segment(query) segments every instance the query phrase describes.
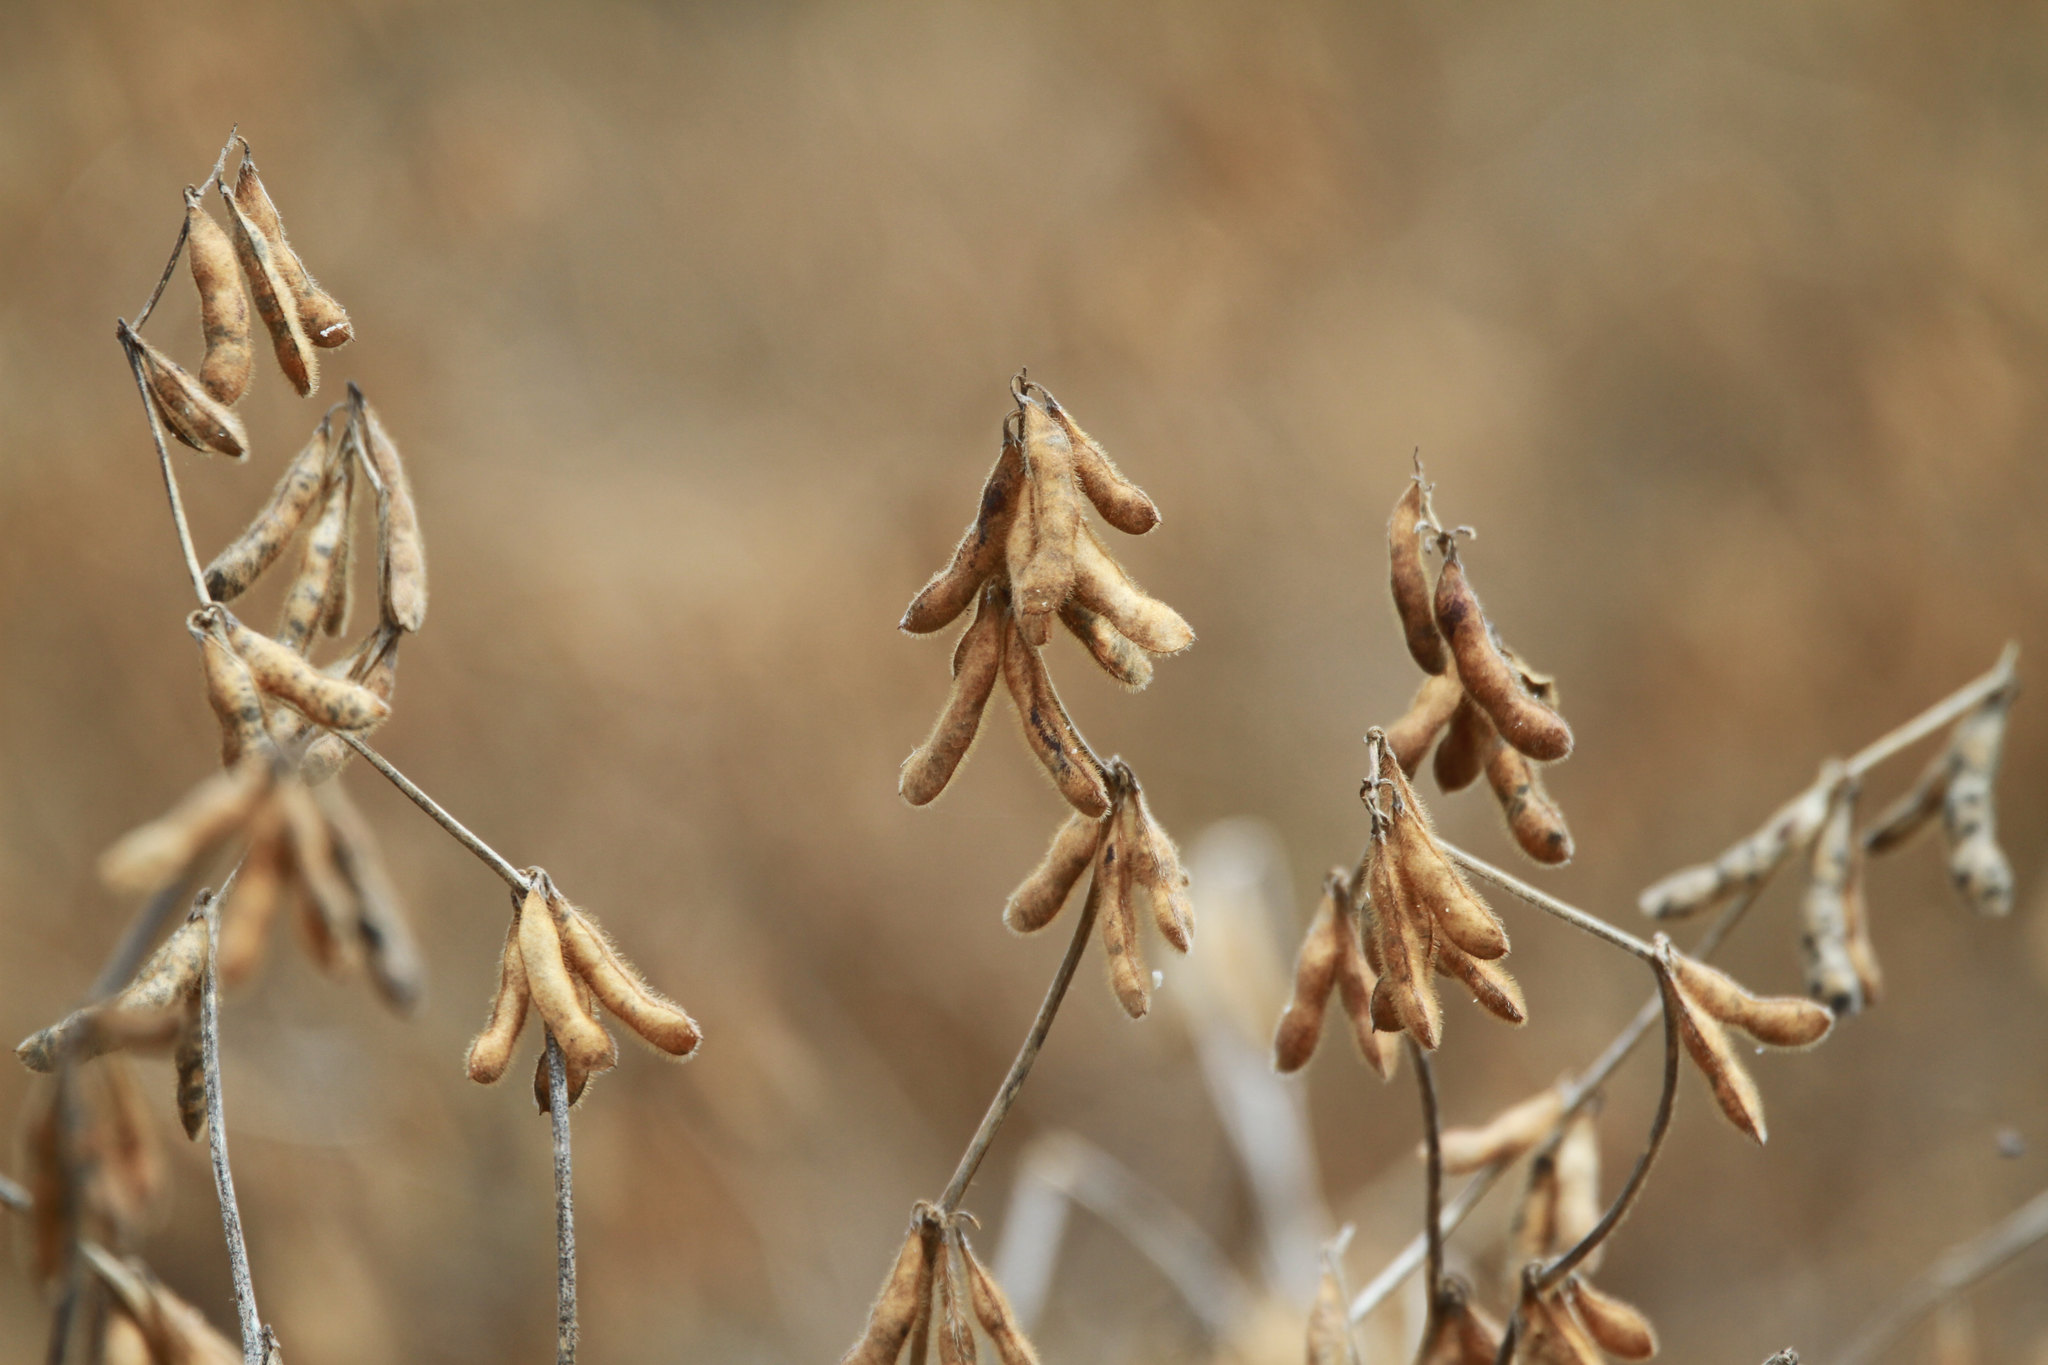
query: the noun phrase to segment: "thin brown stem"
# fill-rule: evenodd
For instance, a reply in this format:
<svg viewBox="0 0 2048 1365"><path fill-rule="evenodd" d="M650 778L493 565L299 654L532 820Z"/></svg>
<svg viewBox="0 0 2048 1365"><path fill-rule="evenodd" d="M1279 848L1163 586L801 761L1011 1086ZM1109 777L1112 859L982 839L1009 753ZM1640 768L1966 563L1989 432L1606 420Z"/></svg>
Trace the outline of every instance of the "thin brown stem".
<svg viewBox="0 0 2048 1365"><path fill-rule="evenodd" d="M1431 1340L1440 1315L1443 1284L1442 1167L1440 1144L1441 1125L1439 1104L1432 1063L1428 1052L1411 1037L1403 1036L1417 1078L1425 1133L1425 1157L1426 1322L1423 1339Z"/></svg>
<svg viewBox="0 0 2048 1365"><path fill-rule="evenodd" d="M531 889L528 878L477 836L380 754L355 735L342 731L333 731L430 817L517 892L524 893Z"/></svg>
<svg viewBox="0 0 2048 1365"><path fill-rule="evenodd" d="M265 1351L263 1325L258 1311L227 1147L219 1056L219 1027L217 961L220 903L226 887L221 895L202 895L208 942L201 1001L201 1038L209 1152L233 1279L245 1365L264 1365Z"/></svg>
<svg viewBox="0 0 2048 1365"><path fill-rule="evenodd" d="M143 367L139 339L126 320L117 320L117 335L122 343L143 404L158 457L172 516L187 570L199 602L204 606L211 603L184 509L175 473L154 402L150 394Z"/></svg>
<svg viewBox="0 0 2048 1365"><path fill-rule="evenodd" d="M1660 1152L1674 1114L1678 1080L1680 1045L1676 1010L1672 1008L1668 970L1661 961L1654 966L1664 1020L1664 1068L1661 1093L1646 1145L1625 1185L1594 1227L1574 1246L1543 1268L1533 1279L1537 1292L1546 1292L1557 1285L1609 1237L1632 1209Z"/></svg>
<svg viewBox="0 0 2048 1365"><path fill-rule="evenodd" d="M1656 962L1655 949L1651 944L1594 915L1553 896L1447 841L1439 840L1444 852L1455 862L1548 914L1647 962Z"/></svg>
<svg viewBox="0 0 2048 1365"><path fill-rule="evenodd" d="M1921 1277L1892 1296L1893 1307L1859 1335L1841 1354L1837 1365L1868 1365L1899 1339L1919 1318L2048 1237L2048 1191L2043 1191L1989 1230L1945 1253Z"/></svg>
<svg viewBox="0 0 2048 1365"><path fill-rule="evenodd" d="M551 1030L545 1032L556 1201L558 1272L557 1365L574 1365L579 1337L577 1305L575 1237L572 1183L570 1104L563 1054Z"/></svg>
<svg viewBox="0 0 2048 1365"><path fill-rule="evenodd" d="M1070 985L1096 919L1097 898L1089 896L1078 916L1074 933L1022 1046L959 1162L937 1206L943 1216L955 1212L998 1130L1006 1119L1038 1055Z"/></svg>
<svg viewBox="0 0 2048 1365"><path fill-rule="evenodd" d="M160 278L133 325L137 331L145 324L169 283L188 237L190 223L188 219L181 222L179 232ZM238 124L231 130L208 176L195 190L202 197L208 187L219 181L236 140Z"/></svg>

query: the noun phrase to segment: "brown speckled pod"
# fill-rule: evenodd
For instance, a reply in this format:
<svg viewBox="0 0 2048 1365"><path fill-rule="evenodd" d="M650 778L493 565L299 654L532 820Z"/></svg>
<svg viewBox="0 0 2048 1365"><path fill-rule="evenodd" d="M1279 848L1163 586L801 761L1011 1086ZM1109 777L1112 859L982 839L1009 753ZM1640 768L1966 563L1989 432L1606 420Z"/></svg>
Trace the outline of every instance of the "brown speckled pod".
<svg viewBox="0 0 2048 1365"><path fill-rule="evenodd" d="M1562 717L1533 694L1520 672L1506 658L1465 576L1461 561L1453 547L1438 576L1433 608L1438 628L1449 645L1459 678L1469 695L1484 709L1503 739L1528 756L1544 762L1556 762L1570 755L1572 734Z"/></svg>

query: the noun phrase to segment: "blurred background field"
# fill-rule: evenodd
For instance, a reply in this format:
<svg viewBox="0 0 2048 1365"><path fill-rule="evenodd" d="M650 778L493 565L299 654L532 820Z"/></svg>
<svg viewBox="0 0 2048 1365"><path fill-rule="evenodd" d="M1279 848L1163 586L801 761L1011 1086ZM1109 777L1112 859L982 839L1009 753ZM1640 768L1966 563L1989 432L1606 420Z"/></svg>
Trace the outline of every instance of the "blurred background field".
<svg viewBox="0 0 2048 1365"><path fill-rule="evenodd" d="M1061 815L1003 708L943 803L909 811L894 774L941 704L946 646L892 629L971 511L1020 363L1056 392L1162 506L1164 525L1118 552L1201 636L1142 696L1120 694L1065 645L1051 663L1083 731L1136 766L1160 818L1186 844L1226 816L1266 821L1291 869L1269 952L1289 955L1325 866L1357 853L1363 729L1398 715L1416 681L1385 600L1383 521L1420 446L1447 517L1479 527L1467 566L1510 639L1560 679L1580 747L1551 777L1581 855L1542 884L1618 920L1650 879L1741 834L1813 773L1989 666L2008 637L2047 660L2048 11L2038 5L1351 5L329 6L6 6L0 14L0 1031L20 1037L69 1008L132 910L97 888L92 858L214 762L162 487L111 323L139 307L223 134L240 119L303 254L358 326L314 403L258 369L249 468L179 457L202 555L236 531L345 377L361 381L408 454L426 525L435 595L379 747L516 862L542 864L706 1025L703 1055L679 1069L634 1051L577 1113L585 1340L591 1360L832 1360L852 1337L915 1198L936 1196L1030 1017L1061 944L1009 937L997 912ZM2048 1184L2047 713L2039 685L2017 707L1999 792L2021 903L2010 922L1978 922L1952 900L1930 842L1875 873L1872 909L1892 995L1814 1053L1758 1060L1773 1141L1751 1150L1689 1080L1667 1157L1601 1279L1655 1315L1672 1359L1756 1360L1789 1343L1821 1359L1932 1257ZM344 777L380 831L433 967L427 1008L403 1022L285 947L225 1022L230 1128L260 1295L294 1362L540 1358L553 1315L547 1138L523 1085L470 1086L458 1062L484 1011L506 910L501 886L369 772ZM1142 1025L1121 1018L1092 955L1019 1109L968 1199L995 1243L1018 1160L1035 1135L1069 1130L1143 1175L1262 1286L1259 1217L1180 1008L1204 969L1277 1011L1255 952L1185 966L1152 946L1166 983ZM1644 997L1641 970L1501 899L1533 1022L1518 1032L1458 1009L1440 1058L1449 1117L1470 1121L1592 1056ZM1295 1306L1218 1343L1157 1271L1096 1220L1073 1219L1039 1331L1049 1360L1296 1359ZM1331 1037L1302 1083L1331 1217L1359 1219L1357 1280L1420 1225L1413 1084L1382 1087ZM173 1209L144 1251L175 1287L232 1321L205 1154L177 1139ZM1990 1359L2048 1360L2048 1259L2010 1269L1977 1300ZM1747 981L1798 985L1789 878L1727 955ZM1616 1086L1604 1132L1612 1181L1630 1160L1654 1087L1642 1060ZM16 1273L0 1275L0 1357L39 1353L44 1309ZM1434 802L1451 838L1513 860L1487 796ZM151 335L196 359L194 311L181 273ZM1499 1218L1482 1216L1456 1245L1491 1289ZM19 1113L30 1078L0 1066L0 1120ZM1917 751L1870 783L1874 805L1916 772ZM145 1073L171 1128L169 1067Z"/></svg>

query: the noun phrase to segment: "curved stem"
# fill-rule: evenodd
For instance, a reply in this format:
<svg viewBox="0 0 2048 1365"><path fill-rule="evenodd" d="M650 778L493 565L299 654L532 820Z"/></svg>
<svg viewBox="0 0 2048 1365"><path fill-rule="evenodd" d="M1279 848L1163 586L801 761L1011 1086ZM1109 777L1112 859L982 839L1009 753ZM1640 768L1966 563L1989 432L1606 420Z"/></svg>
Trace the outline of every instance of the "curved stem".
<svg viewBox="0 0 2048 1365"><path fill-rule="evenodd" d="M579 1337L571 1155L570 1108L564 1059L552 1030L544 1031L552 1132L557 1221L558 1282L557 1365L574 1365Z"/></svg>
<svg viewBox="0 0 2048 1365"><path fill-rule="evenodd" d="M1099 898L1091 895L1086 898L1069 945L1019 1051L954 1172L937 1206L943 1216L955 1212L998 1129L1006 1118L1031 1069L1061 1005L1087 943L1097 915Z"/></svg>
<svg viewBox="0 0 2048 1365"><path fill-rule="evenodd" d="M1674 1112L1679 1070L1680 1046L1676 1011L1671 1004L1672 987L1666 967L1660 961L1655 967L1664 1019L1665 1051L1662 1089L1646 1146L1622 1189L1598 1222L1581 1241L1542 1269L1531 1282L1539 1294L1556 1286L1609 1237L1627 1215L1642 1190L1668 1132Z"/></svg>

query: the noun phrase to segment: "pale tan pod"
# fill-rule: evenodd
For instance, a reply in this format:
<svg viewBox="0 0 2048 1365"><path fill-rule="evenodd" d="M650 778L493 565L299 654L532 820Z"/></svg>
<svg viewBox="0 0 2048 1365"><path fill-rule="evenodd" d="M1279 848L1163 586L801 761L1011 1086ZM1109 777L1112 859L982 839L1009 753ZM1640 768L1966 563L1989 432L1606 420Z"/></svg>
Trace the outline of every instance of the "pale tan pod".
<svg viewBox="0 0 2048 1365"><path fill-rule="evenodd" d="M390 708L386 702L361 685L326 675L295 651L248 628L223 610L231 644L250 666L257 683L264 692L288 704L315 723L334 730L364 731L387 718Z"/></svg>
<svg viewBox="0 0 2048 1365"><path fill-rule="evenodd" d="M1076 475L1080 486L1108 524L1130 535L1143 535L1158 524L1160 516L1156 506L1146 493L1120 472L1101 447L1049 393L1039 386L1033 386L1068 437L1074 453Z"/></svg>
<svg viewBox="0 0 2048 1365"><path fill-rule="evenodd" d="M317 963L332 974L352 970L361 958L356 936L357 906L354 890L337 862L329 825L308 787L290 779L279 784L274 798L284 813L294 871L306 894L302 901L311 949Z"/></svg>
<svg viewBox="0 0 2048 1365"><path fill-rule="evenodd" d="M1534 696L1522 677L1504 656L1476 596L1468 584L1458 554L1453 547L1439 573L1433 600L1437 625L1448 644L1461 681L1467 692L1486 712L1503 739L1532 758L1549 763L1565 759L1572 749L1570 728L1556 711Z"/></svg>
<svg viewBox="0 0 2048 1365"><path fill-rule="evenodd" d="M897 1258L871 1307L863 1335L843 1356L839 1365L894 1365L917 1320L923 1315L931 1298L935 1255L939 1249L937 1224L924 1205L913 1211L912 1224Z"/></svg>
<svg viewBox="0 0 2048 1365"><path fill-rule="evenodd" d="M1018 489L1017 505L1004 542L1004 571L1007 583L1012 588L1028 572L1041 537L1036 510L1037 495L1034 483L1026 472ZM1042 647L1049 635L1051 616L1018 614L1024 637L1034 645ZM1013 414L1013 420L1021 426L1021 414ZM1020 468L1025 463L1020 453ZM1021 453L1021 434L1018 438Z"/></svg>
<svg viewBox="0 0 2048 1365"><path fill-rule="evenodd" d="M1506 1108L1478 1127L1445 1128L1440 1135L1440 1160L1445 1174L1466 1174L1492 1164L1510 1162L1538 1145L1556 1126L1563 1113L1564 1096L1561 1087L1553 1086Z"/></svg>
<svg viewBox="0 0 2048 1365"><path fill-rule="evenodd" d="M1109 810L1109 800L1099 763L1075 730L1056 693L1037 650L1027 643L1016 615L1008 614L1010 633L1003 647L1001 664L1004 678L1015 706L1026 742L1069 804L1086 815L1100 816Z"/></svg>
<svg viewBox="0 0 2048 1365"><path fill-rule="evenodd" d="M1326 1265L1323 1271L1316 1299L1307 1323L1305 1359L1308 1365L1353 1365L1354 1359L1345 1297L1334 1268Z"/></svg>
<svg viewBox="0 0 2048 1365"><path fill-rule="evenodd" d="M206 349L199 376L202 387L218 402L231 406L242 396L250 380L253 366L249 306L232 244L226 232L202 209L197 190L186 190L187 259L197 292Z"/></svg>
<svg viewBox="0 0 2048 1365"><path fill-rule="evenodd" d="M1669 971L1659 974L1666 1008L1675 1014L1681 1039L1690 1057L1707 1080L1718 1104L1729 1121L1760 1145L1768 1139L1760 1096L1721 1024L1690 997Z"/></svg>
<svg viewBox="0 0 2048 1365"><path fill-rule="evenodd" d="M1426 812L1408 782L1397 771L1390 776L1394 785L1396 810L1387 844L1397 868L1397 881L1405 890L1412 908L1432 918L1446 938L1473 956L1490 961L1505 956L1511 946L1504 925L1449 861L1430 828Z"/></svg>
<svg viewBox="0 0 2048 1365"><path fill-rule="evenodd" d="M200 647L208 701L221 728L221 754L223 767L233 767L246 754L255 754L266 760L275 758L275 748L266 725L263 700L249 669L201 613L194 612L187 622L188 630Z"/></svg>
<svg viewBox="0 0 2048 1365"><path fill-rule="evenodd" d="M344 671L348 679L361 685L388 705L394 696L401 632L387 625L367 637ZM354 751L338 735L320 734L307 746L300 762L299 776L308 786L317 786L333 778L354 756ZM361 732L365 736L377 727Z"/></svg>
<svg viewBox="0 0 2048 1365"><path fill-rule="evenodd" d="M1472 956L1439 932L1434 945L1435 969L1439 975L1460 981L1471 991L1476 1002L1496 1017L1512 1025L1520 1025L1526 1021L1526 1004L1517 980L1496 960L1483 960Z"/></svg>
<svg viewBox="0 0 2048 1365"><path fill-rule="evenodd" d="M970 1292L955 1251L960 1237L955 1227L949 1230L942 1241L939 1264L935 1268L935 1304L938 1327L938 1365L977 1365L978 1351L970 1318Z"/></svg>
<svg viewBox="0 0 2048 1365"><path fill-rule="evenodd" d="M984 709L998 676L1002 672L1009 628L1008 615L997 584L984 588L973 619L962 636L955 657L955 673L946 704L927 739L903 762L899 777L899 794L913 807L927 804L943 792L977 738Z"/></svg>
<svg viewBox="0 0 2048 1365"><path fill-rule="evenodd" d="M1061 825L1041 861L1011 895L1005 907L1004 922L1014 933L1032 933L1050 923L1064 906L1074 886L1093 859L1104 833L1105 821L1073 811Z"/></svg>
<svg viewBox="0 0 2048 1365"><path fill-rule="evenodd" d="M125 834L100 856L98 867L102 881L110 890L130 894L148 894L189 870L204 855L244 825L272 785L273 768L259 756L203 779L166 814Z"/></svg>
<svg viewBox="0 0 2048 1365"><path fill-rule="evenodd" d="M1341 877L1341 872L1326 880L1324 892L1298 951L1291 995L1277 1026L1274 1044L1274 1067L1283 1074L1297 1071L1310 1059L1320 1038L1330 994L1335 985L1341 948L1339 897L1332 894L1332 887Z"/></svg>
<svg viewBox="0 0 2048 1365"><path fill-rule="evenodd" d="M1360 943L1357 915L1349 908L1348 880L1342 869L1335 869L1326 881L1326 893L1334 888L1337 894L1336 909L1337 952L1335 974L1338 996L1351 1025L1354 1045L1362 1060L1382 1079L1390 1079L1398 1065L1401 1050L1393 1034L1375 1029L1371 1004L1378 977Z"/></svg>
<svg viewBox="0 0 2048 1365"><path fill-rule="evenodd" d="M1542 864L1553 866L1569 862L1575 850L1563 813L1543 785L1537 765L1509 745L1496 743L1486 763L1486 775L1517 845L1527 856Z"/></svg>
<svg viewBox="0 0 2048 1365"><path fill-rule="evenodd" d="M352 327L344 309L313 281L295 250L290 245L279 217L244 143L244 157L234 189L235 201L264 238L306 338L319 348L339 347L353 339Z"/></svg>
<svg viewBox="0 0 2048 1365"><path fill-rule="evenodd" d="M1861 852L1853 833L1853 791L1843 788L1813 844L1810 877L1801 901L1801 947L1809 993L1839 1015L1856 1013L1863 1007L1861 982L1848 951L1848 922L1847 891Z"/></svg>
<svg viewBox="0 0 2048 1365"><path fill-rule="evenodd" d="M1508 1270L1511 1284L1519 1282L1521 1270L1525 1265L1548 1258L1563 1249L1557 1234L1558 1179L1554 1149L1540 1151L1530 1164L1523 1191L1510 1224Z"/></svg>
<svg viewBox="0 0 2048 1365"><path fill-rule="evenodd" d="M240 460L246 459L250 444L241 418L210 395L190 374L132 330L124 335L140 354L146 385L156 409L176 439L196 450Z"/></svg>
<svg viewBox="0 0 2048 1365"><path fill-rule="evenodd" d="M99 1365L156 1365L156 1358L142 1329L123 1307L116 1306L109 1310L103 1330Z"/></svg>
<svg viewBox="0 0 2048 1365"><path fill-rule="evenodd" d="M1385 731L1387 746L1406 776L1413 778L1421 763L1464 699L1463 688L1452 675L1438 674L1427 678L1412 698L1408 710Z"/></svg>
<svg viewBox="0 0 2048 1365"><path fill-rule="evenodd" d="M355 935L360 944L374 985L389 1005L405 1014L417 1009L424 991L425 967L398 894L386 870L373 831L341 786L331 786L314 793L332 844L335 863L346 880L355 906Z"/></svg>
<svg viewBox="0 0 2048 1365"><path fill-rule="evenodd" d="M1038 1365L1037 1353L1017 1322L1014 1311L1000 1286L975 1254L965 1235L958 1237L958 1247L965 1264L970 1298L975 1316L994 1347L1001 1365Z"/></svg>
<svg viewBox="0 0 2048 1365"><path fill-rule="evenodd" d="M485 1028L472 1042L466 1058L466 1071L471 1081L490 1085L501 1078L507 1068L528 1013L530 994L520 943L519 919L524 913L524 907L509 925L501 957L500 979L493 996L491 1014Z"/></svg>
<svg viewBox="0 0 2048 1365"><path fill-rule="evenodd" d="M609 1035L583 1005L577 985L566 963L563 945L545 895L538 889L529 891L521 904L518 925L519 946L532 1002L566 1055L588 1072L606 1069L615 1062L614 1044Z"/></svg>
<svg viewBox="0 0 2048 1365"><path fill-rule="evenodd" d="M347 593L347 546L353 530L350 515L354 471L349 461L340 460L329 465L319 493L320 508L308 528L297 567L285 593L274 638L286 648L305 654L337 598Z"/></svg>
<svg viewBox="0 0 2048 1365"><path fill-rule="evenodd" d="M1658 1351L1657 1335L1649 1319L1637 1308L1598 1289L1580 1276L1573 1276L1565 1283L1564 1296L1569 1306L1594 1342L1610 1355L1625 1361L1641 1361L1653 1357Z"/></svg>
<svg viewBox="0 0 2048 1365"><path fill-rule="evenodd" d="M975 519L966 529L950 561L916 594L899 623L899 629L911 634L925 634L944 628L972 602L985 580L1003 568L1005 552L1024 487L1024 467L1020 442L1007 422L1000 455L985 483Z"/></svg>
<svg viewBox="0 0 2048 1365"><path fill-rule="evenodd" d="M1555 1152L1557 1196L1553 1230L1558 1253L1575 1246L1594 1230L1605 1210L1600 1195L1600 1157L1596 1113L1590 1106L1579 1109L1563 1125ZM1581 1264L1588 1271L1598 1267L1598 1249Z"/></svg>
<svg viewBox="0 0 2048 1365"><path fill-rule="evenodd" d="M564 1079L567 1105L572 1108L581 1100L593 1075L592 1070L580 1064L565 1053L563 1059ZM538 1112L542 1114L552 1114L552 1090L545 1045L537 1057L533 1081L533 1092ZM593 994L587 982L579 979L576 983L580 1002L585 1011L595 1017L596 1011ZM617 1047L614 1039L612 1046L614 1053Z"/></svg>
<svg viewBox="0 0 2048 1365"><path fill-rule="evenodd" d="M274 353L286 378L302 398L317 390L319 380L318 356L302 327L296 303L280 273L277 255L244 210L224 183L219 191L228 211L232 241L258 313L272 337Z"/></svg>
<svg viewBox="0 0 2048 1365"><path fill-rule="evenodd" d="M1149 810L1143 791L1133 776L1128 778L1129 792L1125 802L1132 876L1137 889L1149 896L1155 924L1160 934L1176 951L1189 952L1194 931L1194 909L1188 893L1188 878L1175 845Z"/></svg>
<svg viewBox="0 0 2048 1365"><path fill-rule="evenodd" d="M207 596L220 603L238 598L284 552L328 478L328 467L334 463L334 413L329 411L293 458L255 518L207 566Z"/></svg>
<svg viewBox="0 0 2048 1365"><path fill-rule="evenodd" d="M1115 681L1132 690L1141 690L1150 684L1153 674L1153 664L1145 652L1115 629L1105 618L1071 598L1059 610L1059 619L1089 652L1101 668Z"/></svg>
<svg viewBox="0 0 2048 1365"><path fill-rule="evenodd" d="M1084 606L1106 618L1117 631L1151 654L1175 654L1191 646L1196 636L1178 611L1141 591L1101 543L1091 528L1083 524L1075 542L1074 597Z"/></svg>
<svg viewBox="0 0 2048 1365"><path fill-rule="evenodd" d="M1391 595L1411 656L1425 674L1444 675L1451 664L1449 655L1435 620L1431 587L1422 554L1422 539L1419 528L1423 515L1423 487L1419 475L1410 479L1389 520L1388 529ZM1412 765L1403 764L1412 773Z"/></svg>
<svg viewBox="0 0 2048 1365"><path fill-rule="evenodd" d="M668 1056L683 1057L692 1053L701 1042L701 1030L680 1006L653 991L637 971L621 956L596 924L558 893L548 898L570 967L589 985L597 1000L645 1041Z"/></svg>
<svg viewBox="0 0 2048 1365"><path fill-rule="evenodd" d="M1825 1005L1802 997L1758 997L1720 970L1673 950L1666 959L1690 997L1716 1019L1739 1029L1763 1045L1781 1048L1804 1048L1820 1042L1831 1029L1835 1017Z"/></svg>
<svg viewBox="0 0 2048 1365"><path fill-rule="evenodd" d="M1099 896L1098 911L1113 991L1127 1015L1133 1019L1143 1018L1149 1008L1149 978L1138 939L1135 901L1131 893L1130 870L1120 822L1113 820L1100 850L1089 895Z"/></svg>
<svg viewBox="0 0 2048 1365"><path fill-rule="evenodd" d="M265 956L270 927L289 890L291 865L283 808L278 802L268 802L251 822L249 843L233 883L220 905L216 971L222 989L232 989L251 977Z"/></svg>
<svg viewBox="0 0 2048 1365"><path fill-rule="evenodd" d="M1011 583L1016 612L1023 618L1049 618L1074 592L1077 568L1076 549L1082 526L1080 495L1075 483L1074 450L1063 426L1053 418L1044 403L1026 390L1019 404L1025 465L1031 486L1031 515L1035 528L1030 557ZM1034 625L1033 641L1042 644L1043 634Z"/></svg>
<svg viewBox="0 0 2048 1365"><path fill-rule="evenodd" d="M359 447L376 475L379 536L381 608L385 621L407 632L416 632L422 627L427 606L427 577L423 539L416 504L402 458L374 410L366 401L361 407L368 430L368 441Z"/></svg>
<svg viewBox="0 0 2048 1365"><path fill-rule="evenodd" d="M196 1141L205 1128L207 1120L201 994L194 991L186 998L174 1046L173 1061L176 1080L175 1098L182 1126L189 1140Z"/></svg>
<svg viewBox="0 0 2048 1365"><path fill-rule="evenodd" d="M1485 769L1490 752L1503 743L1485 711L1461 688L1460 700L1453 711L1443 738L1436 750L1432 765L1434 779L1439 790L1447 794L1459 791L1470 785Z"/></svg>
<svg viewBox="0 0 2048 1365"><path fill-rule="evenodd" d="M1725 884L1716 866L1710 863L1686 867L1659 880L1640 893L1638 904L1643 913L1653 918L1666 919L1686 917L1715 902L1725 890Z"/></svg>
<svg viewBox="0 0 2048 1365"><path fill-rule="evenodd" d="M1605 1365L1604 1357L1578 1321L1564 1305L1553 1297L1533 1298L1525 1296L1522 1309L1525 1324L1523 1346L1531 1365Z"/></svg>
<svg viewBox="0 0 2048 1365"><path fill-rule="evenodd" d="M2007 715L2014 693L2009 687L1958 722L1951 743L1955 767L1943 800L1943 826L1950 847L1949 868L1951 880L1970 907L1981 914L1998 918L2011 913L2015 886L2009 862L1997 842L1994 791Z"/></svg>
<svg viewBox="0 0 2048 1365"><path fill-rule="evenodd" d="M1828 815L1832 801L1845 776L1840 761L1828 759L1814 784L1777 810L1758 830L1734 844L1712 863L1681 869L1647 888L1638 899L1641 909L1653 918L1680 918L1716 903L1736 890L1760 886L1793 849L1803 847L1815 837Z"/></svg>

